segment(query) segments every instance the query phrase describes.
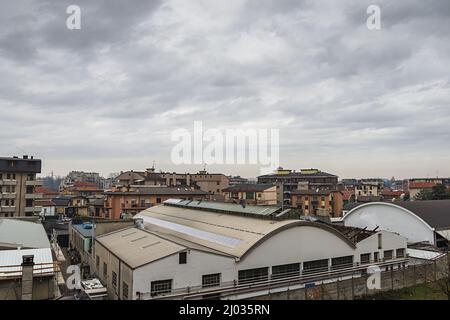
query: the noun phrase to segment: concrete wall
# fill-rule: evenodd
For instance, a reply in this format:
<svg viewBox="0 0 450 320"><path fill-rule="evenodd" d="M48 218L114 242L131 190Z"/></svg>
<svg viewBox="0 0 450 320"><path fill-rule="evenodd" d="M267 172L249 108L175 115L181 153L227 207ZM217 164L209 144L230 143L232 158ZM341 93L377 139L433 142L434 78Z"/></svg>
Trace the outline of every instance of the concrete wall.
<svg viewBox="0 0 450 320"><path fill-rule="evenodd" d="M55 296L55 281L53 276L48 277L34 277L33 282L33 293L32 300L42 300L53 299ZM22 290L21 285L21 279L12 279L8 280L0 280L0 300L21 300L21 294Z"/></svg>
<svg viewBox="0 0 450 320"><path fill-rule="evenodd" d="M423 221L403 208L391 204L383 203L369 203L371 204L362 205L349 212L344 218L344 225L349 226L372 229L376 228L378 226L380 230L384 230L398 233L408 239L408 242L417 242L426 241L432 244L435 242L434 235L434 231Z"/></svg>
<svg viewBox="0 0 450 320"><path fill-rule="evenodd" d="M378 293L393 290L409 287L425 283L433 282L448 275L449 267L448 257L444 256L443 258L426 264L408 266L397 270L390 270L381 273L381 289L368 289L367 284L368 275L367 274L357 278L352 278L329 283L316 283L313 287L290 290L282 292L265 294L258 297L254 297L251 299L260 300L343 300L364 299Z"/></svg>

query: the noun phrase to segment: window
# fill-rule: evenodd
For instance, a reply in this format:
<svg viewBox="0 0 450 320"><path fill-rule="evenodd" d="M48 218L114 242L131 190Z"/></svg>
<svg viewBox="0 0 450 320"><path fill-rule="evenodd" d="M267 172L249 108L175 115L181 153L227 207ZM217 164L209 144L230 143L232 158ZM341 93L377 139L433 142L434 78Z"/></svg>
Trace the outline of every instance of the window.
<svg viewBox="0 0 450 320"><path fill-rule="evenodd" d="M141 208L145 208L145 200L141 200L141 205L140 206Z"/></svg>
<svg viewBox="0 0 450 320"><path fill-rule="evenodd" d="M221 274L219 273L215 274L203 275L202 278L202 286L203 288L219 286L220 284Z"/></svg>
<svg viewBox="0 0 450 320"><path fill-rule="evenodd" d="M362 264L366 264L370 263L370 253L365 253L367 254L361 254L360 257L360 263Z"/></svg>
<svg viewBox="0 0 450 320"><path fill-rule="evenodd" d="M183 252L179 253L179 264L186 264L187 262L187 252Z"/></svg>
<svg viewBox="0 0 450 320"><path fill-rule="evenodd" d="M103 275L106 281L107 275L107 265L105 262L103 265Z"/></svg>
<svg viewBox="0 0 450 320"><path fill-rule="evenodd" d="M346 257L342 257L332 258L332 268L333 270L345 268L352 267L353 263L353 256L344 256Z"/></svg>
<svg viewBox="0 0 450 320"><path fill-rule="evenodd" d="M255 196L253 192L246 192L246 199L252 200L255 199Z"/></svg>
<svg viewBox="0 0 450 320"><path fill-rule="evenodd" d="M401 248L402 249L397 249L396 252L396 257L399 258L404 258L405 256L405 249Z"/></svg>
<svg viewBox="0 0 450 320"><path fill-rule="evenodd" d="M127 300L128 300L128 296L129 290L128 284L125 282L123 282L122 289L122 299Z"/></svg>
<svg viewBox="0 0 450 320"><path fill-rule="evenodd" d="M275 279L290 277L298 276L300 273L300 263L293 263L295 264L290 264L274 266L272 268L272 278Z"/></svg>
<svg viewBox="0 0 450 320"><path fill-rule="evenodd" d="M96 257L96 268L98 271L100 264L100 259L98 255Z"/></svg>
<svg viewBox="0 0 450 320"><path fill-rule="evenodd" d="M168 293L170 293L172 290L172 279L168 280L151 281L151 295L153 296L162 295Z"/></svg>
<svg viewBox="0 0 450 320"><path fill-rule="evenodd" d="M112 275L112 285L115 289L117 286L117 275L113 270Z"/></svg>
<svg viewBox="0 0 450 320"><path fill-rule="evenodd" d="M304 273L310 273L327 271L328 269L328 259L322 259L324 260L319 260L304 262L303 267Z"/></svg>
<svg viewBox="0 0 450 320"><path fill-rule="evenodd" d="M157 203L161 203L161 198L158 197L156 200Z"/></svg>
<svg viewBox="0 0 450 320"><path fill-rule="evenodd" d="M380 253L376 252L374 254L374 261L377 262L379 261L379 254Z"/></svg>
<svg viewBox="0 0 450 320"><path fill-rule="evenodd" d="M269 280L268 279L268 267L265 267L261 268L243 270L238 271L238 282L239 284L248 283L259 281Z"/></svg>
<svg viewBox="0 0 450 320"><path fill-rule="evenodd" d="M384 260L389 260L393 258L393 250L388 250L384 251Z"/></svg>
<svg viewBox="0 0 450 320"><path fill-rule="evenodd" d="M382 233L378 234L378 249L382 249L382 234L380 234Z"/></svg>

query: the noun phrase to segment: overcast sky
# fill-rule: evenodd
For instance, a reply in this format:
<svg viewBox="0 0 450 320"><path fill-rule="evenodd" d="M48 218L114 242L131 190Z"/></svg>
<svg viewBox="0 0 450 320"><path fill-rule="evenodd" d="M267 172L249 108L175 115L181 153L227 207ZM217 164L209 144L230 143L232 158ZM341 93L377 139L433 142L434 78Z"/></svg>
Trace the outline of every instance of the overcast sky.
<svg viewBox="0 0 450 320"><path fill-rule="evenodd" d="M176 166L171 162L170 153L176 143L171 140L171 133L178 127L193 131L193 121L202 121L205 128L231 129L238 128L280 129L280 165L294 169L316 167L343 177L397 177L450 175L450 0L371 1L235 0L220 1L202 0L134 1L102 0L51 0L18 1L0 0L0 156L31 154L43 159L43 173L65 174L71 170L95 171L105 174L129 169L142 170L155 162L157 169L173 171L197 171L202 165ZM211 166L209 170L251 177L259 174L259 166ZM368 30L366 9L371 3L381 6L382 30ZM68 30L66 7L75 3L81 7L81 30Z"/></svg>

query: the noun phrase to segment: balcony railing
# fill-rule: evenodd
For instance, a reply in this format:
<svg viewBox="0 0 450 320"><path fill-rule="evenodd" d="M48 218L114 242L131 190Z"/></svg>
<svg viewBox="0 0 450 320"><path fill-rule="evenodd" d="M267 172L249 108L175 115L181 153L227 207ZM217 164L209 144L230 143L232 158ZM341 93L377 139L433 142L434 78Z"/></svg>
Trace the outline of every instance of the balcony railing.
<svg viewBox="0 0 450 320"><path fill-rule="evenodd" d="M1 206L0 208L0 212L5 213L14 213L16 211L16 207L14 206Z"/></svg>
<svg viewBox="0 0 450 320"><path fill-rule="evenodd" d="M43 195L39 193L28 193L30 194L25 194L25 199L42 199Z"/></svg>
<svg viewBox="0 0 450 320"><path fill-rule="evenodd" d="M42 181L34 180L27 180L26 182L26 186L42 186Z"/></svg>

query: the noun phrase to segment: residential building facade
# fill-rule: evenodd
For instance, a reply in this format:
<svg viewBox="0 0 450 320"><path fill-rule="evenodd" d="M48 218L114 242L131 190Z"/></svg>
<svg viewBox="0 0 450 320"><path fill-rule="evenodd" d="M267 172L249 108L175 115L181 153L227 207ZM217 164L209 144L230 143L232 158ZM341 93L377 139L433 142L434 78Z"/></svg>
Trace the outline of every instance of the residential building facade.
<svg viewBox="0 0 450 320"><path fill-rule="evenodd" d="M0 217L17 217L38 215L42 209L37 206L35 201L42 198L42 194L36 192L36 188L43 184L37 178L37 174L41 172L41 160L26 156L22 158L14 157L11 158L5 157L0 158Z"/></svg>
<svg viewBox="0 0 450 320"><path fill-rule="evenodd" d="M278 203L282 205L291 205L291 195L293 191L300 189L317 190L337 190L338 186L338 177L334 175L315 169L301 169L300 172L284 169L280 167L272 174L264 175L258 177L257 182L263 184L272 184L277 185L278 195Z"/></svg>

